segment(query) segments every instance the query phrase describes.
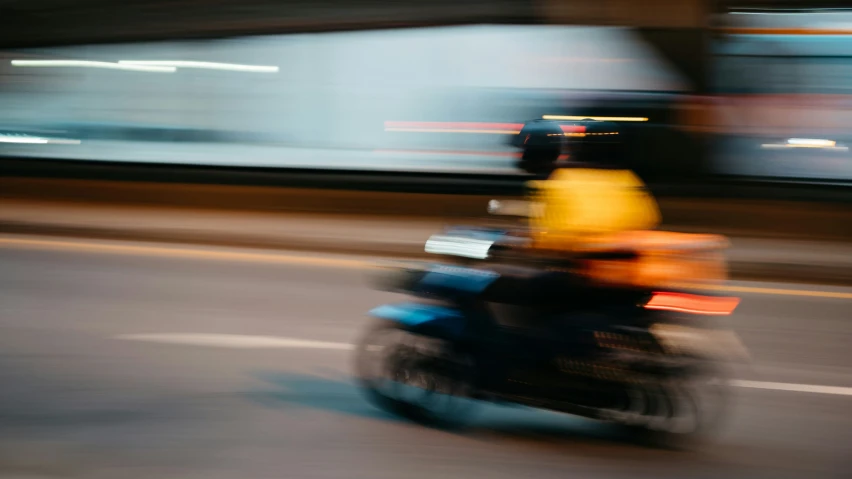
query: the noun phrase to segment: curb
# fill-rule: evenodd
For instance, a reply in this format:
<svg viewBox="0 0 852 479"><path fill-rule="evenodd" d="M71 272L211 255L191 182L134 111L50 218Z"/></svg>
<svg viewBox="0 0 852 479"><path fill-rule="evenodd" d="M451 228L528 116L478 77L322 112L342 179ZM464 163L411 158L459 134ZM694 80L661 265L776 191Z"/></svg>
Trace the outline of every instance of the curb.
<svg viewBox="0 0 852 479"><path fill-rule="evenodd" d="M183 231L157 230L159 231L70 226L7 221L0 223L0 233L11 234L82 238L89 239L136 241L180 245L194 245L249 248L380 257L388 259L399 258L421 259L436 258L424 252L422 244L384 242L367 242L352 240L346 244L309 238L278 238L233 234L219 234L213 235ZM787 282L845 286L852 286L852 268L829 265L811 265L788 263L767 263L743 261L729 262L729 275L732 280Z"/></svg>

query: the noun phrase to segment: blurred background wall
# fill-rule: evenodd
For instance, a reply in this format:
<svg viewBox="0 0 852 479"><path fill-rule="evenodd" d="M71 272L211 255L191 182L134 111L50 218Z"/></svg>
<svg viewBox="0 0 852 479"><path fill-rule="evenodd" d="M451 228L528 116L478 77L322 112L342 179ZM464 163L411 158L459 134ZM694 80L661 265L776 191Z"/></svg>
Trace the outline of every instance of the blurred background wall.
<svg viewBox="0 0 852 479"><path fill-rule="evenodd" d="M104 128L126 124L218 131L239 138L259 139L282 144L327 148L456 147L500 148L507 140L499 135L390 135L383 130L386 121L521 122L546 112L555 113L568 106L562 97L568 92L615 91L673 92L686 90L688 85L667 62L633 32L624 28L540 26L464 26L454 27L257 37L220 40L60 47L6 51L0 58L0 121L8 127L47 128L100 123ZM182 69L172 73L124 71L95 68L24 68L11 65L14 59L69 59L114 62L125 60L183 60L273 66L280 70L270 73Z"/></svg>
<svg viewBox="0 0 852 479"><path fill-rule="evenodd" d="M250 166L391 168L406 165L442 170L464 164L468 171L510 171L512 162L493 153L509 154L507 126L549 114L648 118L647 122L627 125L633 146L632 166L648 177L671 181L722 175L766 180L847 182L852 178L852 162L846 146L849 115L849 13L811 11L789 0L739 2L751 6L735 9L729 2L659 0L640 2L621 0L494 0L421 2L337 1L296 2L195 0L106 2L53 0L0 0L0 129L9 134L56 134L82 140L82 144L39 146L0 142L0 156L204 163ZM233 72L182 68L170 74L82 68L22 68L11 65L14 59L70 59L114 62L122 60L183 60L274 66L276 73ZM387 128L388 122L468 122L487 125L472 132L408 131ZM442 157L376 156L374 150L441 150ZM787 148L787 139L799 137L837 143L831 148ZM757 8L769 3L798 9L772 14ZM447 155L462 150L468 157Z"/></svg>

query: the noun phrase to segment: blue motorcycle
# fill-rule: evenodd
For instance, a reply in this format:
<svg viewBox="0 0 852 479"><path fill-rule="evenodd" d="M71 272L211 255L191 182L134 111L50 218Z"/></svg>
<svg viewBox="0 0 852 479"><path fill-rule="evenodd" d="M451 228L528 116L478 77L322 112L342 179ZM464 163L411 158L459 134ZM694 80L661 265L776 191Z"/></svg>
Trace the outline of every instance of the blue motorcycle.
<svg viewBox="0 0 852 479"><path fill-rule="evenodd" d="M721 364L733 354L745 354L735 335L719 328L709 317L730 314L739 300L673 291L607 290L584 287L566 274L529 266L483 263L475 267L444 264L429 264L395 269L383 280L382 289L410 294L416 301L382 305L369 313L376 320L356 347L356 375L367 396L379 407L416 421L447 428L467 425L478 401L519 405L573 414L621 425L668 445L690 444L716 430L724 416L728 397L728 381ZM477 243L462 252L475 251Z"/></svg>

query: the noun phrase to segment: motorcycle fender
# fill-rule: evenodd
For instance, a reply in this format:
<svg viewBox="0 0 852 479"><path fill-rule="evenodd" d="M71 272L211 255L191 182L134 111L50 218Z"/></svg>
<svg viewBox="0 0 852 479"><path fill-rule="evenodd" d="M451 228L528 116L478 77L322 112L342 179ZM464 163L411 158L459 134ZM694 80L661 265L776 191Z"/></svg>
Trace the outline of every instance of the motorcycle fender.
<svg viewBox="0 0 852 479"><path fill-rule="evenodd" d="M462 334L465 324L465 315L458 309L434 305L415 303L401 303L384 305L371 310L369 314L374 317L399 323L404 326L404 329L424 335L452 339L458 338Z"/></svg>
<svg viewBox="0 0 852 479"><path fill-rule="evenodd" d="M750 354L735 332L727 330L707 330L671 324L658 323L650 326L650 331L665 349L671 353L677 354L688 353L720 360L747 363L751 361Z"/></svg>

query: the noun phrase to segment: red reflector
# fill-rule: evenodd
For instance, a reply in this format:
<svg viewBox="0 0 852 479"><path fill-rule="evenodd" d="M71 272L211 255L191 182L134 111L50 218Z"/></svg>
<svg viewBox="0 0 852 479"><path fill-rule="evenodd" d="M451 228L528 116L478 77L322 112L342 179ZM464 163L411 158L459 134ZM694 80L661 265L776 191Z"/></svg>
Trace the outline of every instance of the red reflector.
<svg viewBox="0 0 852 479"><path fill-rule="evenodd" d="M681 312L694 314L713 315L729 315L735 310L741 299L734 297L716 297L695 295L682 293L664 292L656 292L645 306L645 309L671 311Z"/></svg>
<svg viewBox="0 0 852 479"><path fill-rule="evenodd" d="M582 125L560 125L561 130L562 129L563 133L583 133L586 131L586 127Z"/></svg>

